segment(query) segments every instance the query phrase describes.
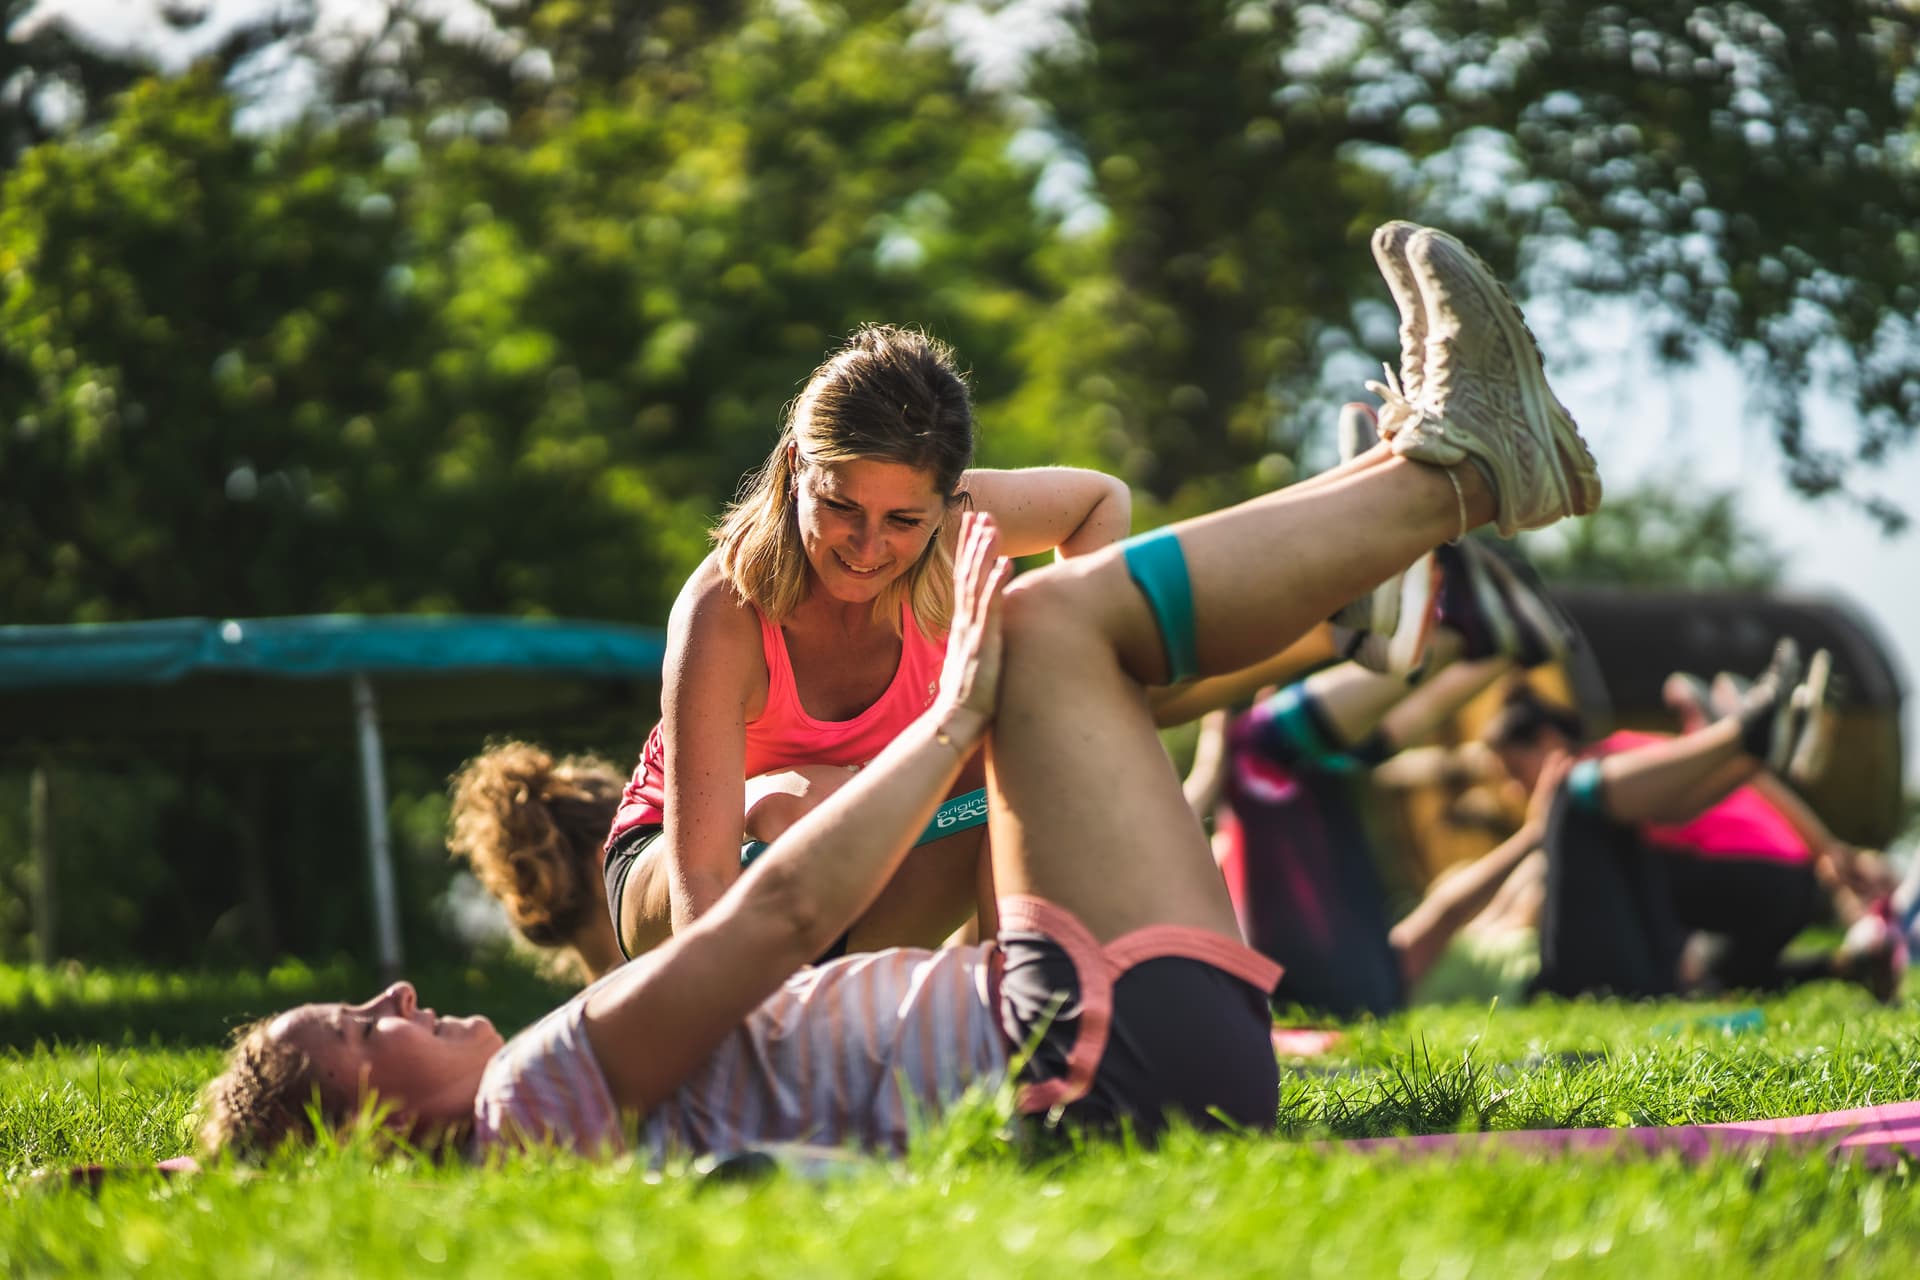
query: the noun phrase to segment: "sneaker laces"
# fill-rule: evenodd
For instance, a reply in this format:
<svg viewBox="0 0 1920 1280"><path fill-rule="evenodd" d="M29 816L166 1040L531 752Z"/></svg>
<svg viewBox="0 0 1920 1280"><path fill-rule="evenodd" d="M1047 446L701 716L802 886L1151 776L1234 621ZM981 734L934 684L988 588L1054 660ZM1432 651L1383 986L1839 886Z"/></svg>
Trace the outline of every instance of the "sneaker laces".
<svg viewBox="0 0 1920 1280"><path fill-rule="evenodd" d="M1391 365L1383 363L1384 382L1369 380L1364 384L1366 389L1379 397L1383 401L1384 409L1378 416L1378 429L1383 439L1389 439L1405 424L1419 420L1422 411L1404 393L1398 374Z"/></svg>

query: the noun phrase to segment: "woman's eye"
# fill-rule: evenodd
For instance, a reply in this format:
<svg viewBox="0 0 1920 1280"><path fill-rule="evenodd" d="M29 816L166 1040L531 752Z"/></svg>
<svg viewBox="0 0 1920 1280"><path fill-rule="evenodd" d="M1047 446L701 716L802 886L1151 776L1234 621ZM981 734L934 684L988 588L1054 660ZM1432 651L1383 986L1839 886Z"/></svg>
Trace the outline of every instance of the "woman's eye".
<svg viewBox="0 0 1920 1280"><path fill-rule="evenodd" d="M893 522L896 526L905 529L914 529L920 527L922 522L918 518L900 517L894 517Z"/></svg>

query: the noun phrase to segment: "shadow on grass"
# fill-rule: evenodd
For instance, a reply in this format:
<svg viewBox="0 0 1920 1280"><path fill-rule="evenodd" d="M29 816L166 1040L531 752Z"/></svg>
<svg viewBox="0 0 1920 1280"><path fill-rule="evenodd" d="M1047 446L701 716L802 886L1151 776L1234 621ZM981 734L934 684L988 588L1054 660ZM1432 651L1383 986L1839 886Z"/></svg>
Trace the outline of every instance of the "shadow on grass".
<svg viewBox="0 0 1920 1280"><path fill-rule="evenodd" d="M184 972L21 968L0 966L0 1053L43 1046L138 1046L193 1047L226 1044L237 1027L301 1003L332 1000L363 1000L386 986L373 970L345 960L317 967L290 961L268 970ZM509 1035L564 1000L576 988L547 980L510 956L499 956L457 968L428 968L411 977L423 1003L446 1013L484 1013Z"/></svg>

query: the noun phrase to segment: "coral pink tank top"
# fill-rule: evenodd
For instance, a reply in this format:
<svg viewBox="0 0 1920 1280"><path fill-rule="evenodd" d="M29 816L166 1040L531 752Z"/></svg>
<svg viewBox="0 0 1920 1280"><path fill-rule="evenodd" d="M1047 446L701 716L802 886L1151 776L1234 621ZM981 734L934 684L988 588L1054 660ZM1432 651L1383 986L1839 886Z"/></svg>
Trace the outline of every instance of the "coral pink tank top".
<svg viewBox="0 0 1920 1280"><path fill-rule="evenodd" d="M1747 859L1792 864L1810 863L1813 853L1791 823L1752 786L1740 786L1687 822L1668 825L1648 825L1643 829L1648 841L1657 847L1682 851L1698 857ZM1667 736L1620 730L1610 735L1595 746L1594 755L1604 755L1664 740Z"/></svg>
<svg viewBox="0 0 1920 1280"><path fill-rule="evenodd" d="M768 674L767 702L761 715L746 725L745 778L802 764L865 765L929 706L935 696L945 651L944 639L934 640L923 635L910 608L902 606L902 653L892 681L877 701L851 720L818 721L803 710L781 628L757 611ZM658 724L649 735L636 769L626 786L608 838L608 845L634 827L662 825L664 818L665 776L664 740Z"/></svg>

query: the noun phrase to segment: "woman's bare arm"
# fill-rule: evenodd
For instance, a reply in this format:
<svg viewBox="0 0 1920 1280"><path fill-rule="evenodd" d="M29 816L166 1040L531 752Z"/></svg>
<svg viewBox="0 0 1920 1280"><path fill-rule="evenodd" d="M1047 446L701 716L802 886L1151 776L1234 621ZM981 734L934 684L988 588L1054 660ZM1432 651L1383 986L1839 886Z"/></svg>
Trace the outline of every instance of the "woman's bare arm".
<svg viewBox="0 0 1920 1280"><path fill-rule="evenodd" d="M963 753L983 733L950 720L946 728L929 712L895 739L874 763L784 833L723 898L662 946L624 967L588 997L586 1020L590 1041L618 1104L643 1111L660 1103L783 981L822 952L877 896L958 775Z"/></svg>
<svg viewBox="0 0 1920 1280"><path fill-rule="evenodd" d="M1131 526L1131 493L1125 482L1103 472L1071 467L1038 467L1015 470L972 469L963 476L960 487L972 496L973 509L993 515L999 527L1003 554L1014 558L1056 549L1061 559L1082 555L1126 538Z"/></svg>
<svg viewBox="0 0 1920 1280"><path fill-rule="evenodd" d="M1215 709L1202 718L1192 764L1183 783L1183 792L1189 806L1203 823L1209 821L1224 789L1228 760L1227 744L1229 713L1223 709Z"/></svg>
<svg viewBox="0 0 1920 1280"><path fill-rule="evenodd" d="M748 707L764 668L757 621L704 564L680 595L669 622L668 648L663 670L662 735L666 755L663 854L666 860L673 929L678 932L711 908L738 877L744 807L745 729Z"/></svg>

